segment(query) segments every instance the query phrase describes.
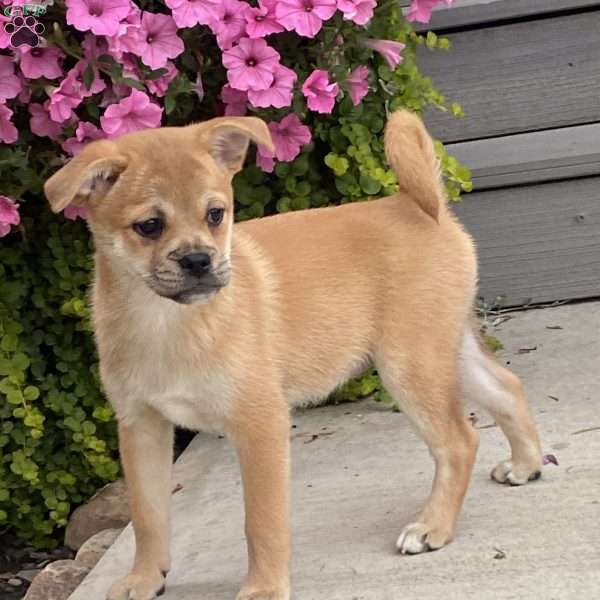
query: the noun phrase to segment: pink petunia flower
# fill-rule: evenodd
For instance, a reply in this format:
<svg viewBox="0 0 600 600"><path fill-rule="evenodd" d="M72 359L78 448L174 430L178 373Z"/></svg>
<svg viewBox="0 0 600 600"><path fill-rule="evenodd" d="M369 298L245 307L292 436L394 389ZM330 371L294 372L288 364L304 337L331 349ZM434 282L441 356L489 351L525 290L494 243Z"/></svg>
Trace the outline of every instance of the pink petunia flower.
<svg viewBox="0 0 600 600"><path fill-rule="evenodd" d="M125 83L113 83L112 87L105 91L100 101L100 107L106 107L119 102L124 98L130 95L131 90L131 86ZM120 62L123 68L122 76L139 81L141 81L141 77L138 68L138 64L133 55L125 53Z"/></svg>
<svg viewBox="0 0 600 600"><path fill-rule="evenodd" d="M22 80L15 74L14 63L11 57L9 56L0 55L0 102L17 97L22 90Z"/></svg>
<svg viewBox="0 0 600 600"><path fill-rule="evenodd" d="M137 54L140 42L140 31L142 11L136 6L132 5L129 14L119 24L117 33L115 35L106 37L107 47L107 52L119 62L125 52Z"/></svg>
<svg viewBox="0 0 600 600"><path fill-rule="evenodd" d="M17 73L21 83L21 90L17 97L18 102L25 105L31 101L32 92L32 88L27 79L23 75L22 73Z"/></svg>
<svg viewBox="0 0 600 600"><path fill-rule="evenodd" d="M374 9L377 4L376 0L338 0L337 3L338 8L343 12L345 20L349 20L360 26L364 26L372 19Z"/></svg>
<svg viewBox="0 0 600 600"><path fill-rule="evenodd" d="M92 69L93 76L89 90L84 81L84 74L87 69L89 63L84 60L80 60L66 75L71 78L76 82L80 84L80 94L82 98L86 98L94 94L101 92L106 89L106 84L100 75L98 68L92 65Z"/></svg>
<svg viewBox="0 0 600 600"><path fill-rule="evenodd" d="M92 87L88 90L83 81L83 77L87 64L85 60L80 60L67 74L60 84L50 95L50 103L49 108L50 114L50 118L58 123L63 123L70 119L76 118L74 111L81 103L83 99L102 91L107 87L103 79L99 77L97 71L92 82Z"/></svg>
<svg viewBox="0 0 600 600"><path fill-rule="evenodd" d="M330 83L327 71L316 69L311 74L305 81L302 87L302 92L307 99L307 103L310 110L324 114L331 114L335 103L335 99L339 92L339 87L337 83Z"/></svg>
<svg viewBox="0 0 600 600"><path fill-rule="evenodd" d="M119 102L108 107L100 120L102 129L106 132L109 138L113 138L124 134L149 128L155 128L160 126L163 110L161 107L151 102L149 96L143 92L133 88L129 96Z"/></svg>
<svg viewBox="0 0 600 600"><path fill-rule="evenodd" d="M411 5L406 14L406 21L414 21L422 23L427 23L430 21L432 12L434 7L444 1L446 5L450 6L453 0L412 0Z"/></svg>
<svg viewBox="0 0 600 600"><path fill-rule="evenodd" d="M198 24L208 25L215 21L218 17L219 5L219 0L165 0L165 4L172 10L172 15L176 23L179 28L192 27Z"/></svg>
<svg viewBox="0 0 600 600"><path fill-rule="evenodd" d="M52 120L49 115L49 107L50 101L46 100L45 104L35 103L29 104L28 108L31 116L30 121L30 128L31 132L40 137L48 137L51 139L56 140L62 132L63 128L62 125Z"/></svg>
<svg viewBox="0 0 600 600"><path fill-rule="evenodd" d="M152 69L157 69L166 66L169 58L174 58L180 55L184 50L183 40L177 34L177 25L171 16L157 13L143 12L141 19L141 25L139 31L140 40L136 54L141 57L142 62Z"/></svg>
<svg viewBox="0 0 600 600"><path fill-rule="evenodd" d="M171 82L175 79L179 72L172 62L168 61L165 67L168 70L165 74L156 79L146 81L146 86L150 93L158 97L164 97L168 89Z"/></svg>
<svg viewBox="0 0 600 600"><path fill-rule="evenodd" d="M275 155L263 146L258 146L256 156L256 165L264 171L264 172L271 173L273 172L275 165Z"/></svg>
<svg viewBox="0 0 600 600"><path fill-rule="evenodd" d="M58 123L62 123L70 119L75 117L74 111L81 103L85 95L84 86L78 78L80 74L76 66L75 68L69 71L58 87L50 94L49 113L52 120Z"/></svg>
<svg viewBox="0 0 600 600"><path fill-rule="evenodd" d="M247 4L238 0L222 0L219 5L218 16L210 25L211 29L217 35L217 42L221 50L228 50L241 38L245 35L247 23L245 17L245 13L249 8Z"/></svg>
<svg viewBox="0 0 600 600"><path fill-rule="evenodd" d="M363 41L363 45L378 52L386 61L391 70L395 69L397 65L401 63L403 59L401 55L402 50L405 48L405 44L391 40L373 39Z"/></svg>
<svg viewBox="0 0 600 600"><path fill-rule="evenodd" d="M301 150L302 146L310 143L312 136L309 128L302 123L296 114L292 113L282 119L279 123L271 121L268 125L272 138L274 146L274 151L271 151L265 147L259 145L257 151L257 165L266 172L273 172L275 158L281 161L292 161L297 157Z"/></svg>
<svg viewBox="0 0 600 600"><path fill-rule="evenodd" d="M8 144L16 142L18 138L18 131L10 119L14 112L4 104L0 103L0 142Z"/></svg>
<svg viewBox="0 0 600 600"><path fill-rule="evenodd" d="M64 0L67 8L66 17L67 24L71 25L80 31L91 31L96 35L104 35L111 36L117 33L120 21L128 15L131 5L129 0Z"/></svg>
<svg viewBox="0 0 600 600"><path fill-rule="evenodd" d="M244 116L247 112L248 97L246 92L234 89L228 84L227 84L222 87L221 94L221 98L225 106L224 114L228 116Z"/></svg>
<svg viewBox="0 0 600 600"><path fill-rule="evenodd" d="M5 236L10 232L11 226L20 224L20 217L18 209L18 205L15 200L6 196L0 194L0 238Z"/></svg>
<svg viewBox="0 0 600 600"><path fill-rule="evenodd" d="M88 218L88 211L86 207L73 204L69 204L63 211L63 215L70 220L75 220L78 218L85 220Z"/></svg>
<svg viewBox="0 0 600 600"><path fill-rule="evenodd" d="M97 37L90 33L85 34L85 35L81 45L84 51L84 60L89 63L93 63L102 55L108 54L108 44L105 38Z"/></svg>
<svg viewBox="0 0 600 600"><path fill-rule="evenodd" d="M369 69L365 66L359 66L354 69L347 78L346 82L351 100L356 107L368 93L369 89L368 81Z"/></svg>
<svg viewBox="0 0 600 600"><path fill-rule="evenodd" d="M278 52L269 46L264 39L256 39L242 38L238 45L223 53L222 61L227 70L228 81L232 88L244 91L251 90L265 90L273 83L275 69L279 63L280 56Z"/></svg>
<svg viewBox="0 0 600 600"><path fill-rule="evenodd" d="M546 454L544 455L543 456L543 465L553 464L559 467L559 463L555 455L551 454Z"/></svg>
<svg viewBox="0 0 600 600"><path fill-rule="evenodd" d="M291 161L295 159L300 152L302 146L309 144L312 138L310 129L302 123L296 114L292 113L283 118L273 132L274 137L275 155L279 161Z"/></svg>
<svg viewBox="0 0 600 600"><path fill-rule="evenodd" d="M248 90L248 98L253 106L265 108L268 107L283 108L291 105L293 98L293 88L297 78L297 74L291 69L279 64L273 72L274 78L270 87L264 90Z"/></svg>
<svg viewBox="0 0 600 600"><path fill-rule="evenodd" d="M11 21L11 17L5 16L0 10L0 49L5 49L11 46L11 40L10 42L12 36L5 31L4 26Z"/></svg>
<svg viewBox="0 0 600 600"><path fill-rule="evenodd" d="M20 68L23 75L29 79L36 79L43 77L50 79L55 79L62 76L63 72L59 62L65 55L59 48L51 47L39 47L32 48L26 45L19 47L20 57Z"/></svg>
<svg viewBox="0 0 600 600"><path fill-rule="evenodd" d="M68 139L61 144L62 148L68 153L72 155L76 155L91 141L105 138L106 136L105 132L98 128L93 124L88 122L80 121L76 129L74 137Z"/></svg>
<svg viewBox="0 0 600 600"><path fill-rule="evenodd" d="M320 30L324 21L328 20L333 16L337 9L336 0L279 0L276 5L276 16L278 21L289 31L293 30L302 36L313 38Z"/></svg>
<svg viewBox="0 0 600 600"><path fill-rule="evenodd" d="M276 19L275 11L277 0L259 0L259 7L248 7L244 15L247 23L246 28L247 36L253 39L261 38L274 33L284 32L284 28Z"/></svg>

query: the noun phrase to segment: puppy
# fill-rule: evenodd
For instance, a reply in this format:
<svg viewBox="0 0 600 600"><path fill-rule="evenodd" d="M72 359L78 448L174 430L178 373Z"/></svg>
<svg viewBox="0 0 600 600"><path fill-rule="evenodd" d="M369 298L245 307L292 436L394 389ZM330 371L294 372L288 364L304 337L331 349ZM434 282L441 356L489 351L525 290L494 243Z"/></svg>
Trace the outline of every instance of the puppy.
<svg viewBox="0 0 600 600"><path fill-rule="evenodd" d="M109 600L150 600L162 592L169 567L169 511L173 424L193 429L225 431L238 451L243 481L249 566L237 600L289 600L289 407L318 400L373 363L386 387L427 443L436 464L432 492L416 521L405 526L396 542L400 552L414 554L439 548L451 540L475 459L479 438L461 411L463 398L476 400L489 410L508 438L513 454L491 472L495 481L520 485L539 476L543 462L537 432L518 378L502 367L481 347L471 321L477 278L476 257L472 241L447 208L432 141L417 116L403 111L392 114L385 133L386 155L400 182L401 191L385 199L285 214L235 225L231 177L242 168L249 141L273 147L266 124L256 118L221 118L185 127L150 130L92 143L48 180L44 189L54 212L74 203L87 206L96 248L92 306L102 381L118 418L121 457L130 493L137 552L131 573L111 588Z"/></svg>

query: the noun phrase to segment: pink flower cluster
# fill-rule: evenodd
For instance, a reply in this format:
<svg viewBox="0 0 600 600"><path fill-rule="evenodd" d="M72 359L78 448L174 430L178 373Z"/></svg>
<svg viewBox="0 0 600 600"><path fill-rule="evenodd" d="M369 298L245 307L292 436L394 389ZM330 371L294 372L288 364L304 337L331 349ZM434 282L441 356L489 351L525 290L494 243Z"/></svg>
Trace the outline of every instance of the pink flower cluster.
<svg viewBox="0 0 600 600"><path fill-rule="evenodd" d="M406 19L409 21L424 23L429 23L433 9L443 1L446 5L450 6L454 0L412 0L411 5L406 15Z"/></svg>
<svg viewBox="0 0 600 600"><path fill-rule="evenodd" d="M9 233L12 225L18 225L20 222L20 217L17 204L14 200L6 196L0 195L0 237L3 237Z"/></svg>
<svg viewBox="0 0 600 600"><path fill-rule="evenodd" d="M30 132L55 141L70 155L76 154L91 140L114 137L130 132L160 126L164 112L162 100L179 72L174 62L185 50L180 29L203 25L214 35L221 52L228 82L220 91L225 115L244 115L249 110L269 108L284 109L291 107L295 98L303 98L309 111L329 115L344 92L355 106L368 94L370 69L365 65L357 66L340 81L334 81L329 71L316 68L300 81L297 72L285 64L273 44L279 33L294 32L301 37L314 38L338 11L344 19L360 27L367 25L373 16L378 0L260 0L253 6L246 0L165 0L168 15L141 10L133 0L64 0L66 24L83 34L80 57L75 63L59 48L43 42L36 49L25 46L13 48L3 26L9 19L0 13L0 95L0 143L12 144L18 141L19 133L14 118L17 105L28 105ZM273 171L274 160L291 161L311 139L310 129L293 113L269 124L276 146L273 154L261 147L256 162L266 171ZM362 44L380 54L393 70L401 61L403 44L394 41L367 39ZM0 196L0 237L18 222L18 205L6 196ZM429 19L433 5L453 0L413 0L407 18L413 20ZM79 108L91 97L98 110L98 123L82 120ZM134 81L134 87L112 80L108 58L122 69L122 76ZM194 88L201 100L204 92L200 73ZM0 5L17 5L21 0L0 0ZM83 216L70 208L66 213L70 217ZM31 102L32 88L36 90L35 100ZM73 132L72 137L65 137L66 130Z"/></svg>

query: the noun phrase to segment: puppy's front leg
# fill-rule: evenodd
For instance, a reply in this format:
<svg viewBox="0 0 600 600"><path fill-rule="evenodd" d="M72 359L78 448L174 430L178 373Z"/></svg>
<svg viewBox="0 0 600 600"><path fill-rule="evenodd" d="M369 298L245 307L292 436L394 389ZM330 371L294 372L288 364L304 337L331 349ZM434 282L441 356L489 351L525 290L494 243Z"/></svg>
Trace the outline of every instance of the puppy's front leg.
<svg viewBox="0 0 600 600"><path fill-rule="evenodd" d="M108 595L108 600L151 600L164 591L165 577L170 568L169 534L172 456L173 450L173 426L157 412L149 408L130 425L119 424L119 448L128 488L131 512L136 542L136 553L133 567L129 575L113 585Z"/></svg>
<svg viewBox="0 0 600 600"><path fill-rule="evenodd" d="M290 546L289 517L289 419L288 408L284 401L276 401L270 395L267 406L252 403L246 398L238 420L230 433L239 455L243 485L246 516L245 525L248 549L248 574L236 600L289 600L289 568Z"/></svg>

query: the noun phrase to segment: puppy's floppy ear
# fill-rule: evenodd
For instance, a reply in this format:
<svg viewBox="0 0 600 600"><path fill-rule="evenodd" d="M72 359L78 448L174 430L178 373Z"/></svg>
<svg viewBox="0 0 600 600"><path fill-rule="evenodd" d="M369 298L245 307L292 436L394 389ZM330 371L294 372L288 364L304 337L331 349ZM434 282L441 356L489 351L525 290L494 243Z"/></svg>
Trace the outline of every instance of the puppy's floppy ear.
<svg viewBox="0 0 600 600"><path fill-rule="evenodd" d="M264 121L255 117L220 117L196 126L200 128L202 140L207 146L207 150L218 165L229 171L232 175L236 173L242 168L248 147L249 140L273 150L274 147L270 132Z"/></svg>
<svg viewBox="0 0 600 600"><path fill-rule="evenodd" d="M105 196L127 166L128 161L126 157L120 154L115 143L107 140L100 140L91 143L83 149L83 151L67 163L47 180L44 186L44 191L53 212L59 212L72 203L80 205L85 204L92 195Z"/></svg>

